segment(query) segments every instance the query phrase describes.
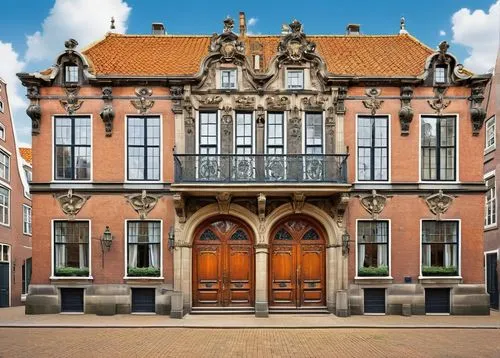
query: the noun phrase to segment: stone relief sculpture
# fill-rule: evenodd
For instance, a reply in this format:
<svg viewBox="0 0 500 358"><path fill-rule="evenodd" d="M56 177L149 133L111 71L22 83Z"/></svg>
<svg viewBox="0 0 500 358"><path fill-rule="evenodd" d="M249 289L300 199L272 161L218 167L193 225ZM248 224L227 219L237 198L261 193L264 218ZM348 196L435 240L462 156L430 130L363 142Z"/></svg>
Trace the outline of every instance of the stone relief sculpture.
<svg viewBox="0 0 500 358"><path fill-rule="evenodd" d="M469 97L470 105L470 111L473 130L473 135L478 136L482 127L487 114L485 108L482 107L482 103L484 99L484 86L477 86L472 88L471 92L471 96Z"/></svg>
<svg viewBox="0 0 500 358"><path fill-rule="evenodd" d="M447 108L451 102L450 100L445 100L444 98L447 88L448 87L435 87L434 90L435 97L431 100L427 100L427 101L429 105L435 112L438 116L442 115L443 110Z"/></svg>
<svg viewBox="0 0 500 358"><path fill-rule="evenodd" d="M60 206L65 215L67 215L70 220L74 219L86 202L91 196L75 194L72 189L69 189L67 193L63 195L54 195Z"/></svg>
<svg viewBox="0 0 500 358"><path fill-rule="evenodd" d="M449 208L453 202L454 198L450 195L444 194L442 190L439 190L439 192L435 194L429 196L425 198L425 201L428 206L430 211L437 216L438 220L440 220L442 214L444 214Z"/></svg>
<svg viewBox="0 0 500 358"><path fill-rule="evenodd" d="M32 122L32 135L36 135L40 134L41 114L42 116L41 108L39 102L40 95L38 86L29 86L27 89L27 96L30 100L30 104L27 108L26 113L30 118Z"/></svg>
<svg viewBox="0 0 500 358"><path fill-rule="evenodd" d="M405 136L409 134L410 123L411 123L414 114L411 105L411 100L413 96L413 88L410 86L405 86L401 88L401 108L399 112L399 116L401 128L401 135Z"/></svg>
<svg viewBox="0 0 500 358"><path fill-rule="evenodd" d="M139 99L135 99L131 100L131 103L138 111L141 114L147 113L154 105L155 101L148 98L149 97L151 97L153 93L152 89L144 87L139 87L141 88L136 88L135 93L138 98Z"/></svg>
<svg viewBox="0 0 500 358"><path fill-rule="evenodd" d="M376 113L380 108L384 102L384 101L377 98L381 95L381 90L376 88L369 88L365 90L366 95L370 98L366 100L362 100L364 107L371 110L371 115L375 115Z"/></svg>
<svg viewBox="0 0 500 358"><path fill-rule="evenodd" d="M131 205L134 210L138 213L141 219L145 219L150 211L154 209L159 199L159 195L154 195L148 194L146 190L143 190L141 194L126 195L127 202Z"/></svg>
<svg viewBox="0 0 500 358"><path fill-rule="evenodd" d="M60 100L60 103L64 109L69 115L73 114L78 110L80 109L84 101L80 101L78 98L79 87L67 87L65 88L66 94L66 98Z"/></svg>
<svg viewBox="0 0 500 358"><path fill-rule="evenodd" d="M112 137L113 122L115 114L112 104L112 87L104 87L102 90L102 98L105 104L100 114L101 117L105 125L105 131L107 137Z"/></svg>
<svg viewBox="0 0 500 358"><path fill-rule="evenodd" d="M376 190L372 190L372 194L367 196L361 197L360 202L362 206L366 211L372 215L372 218L377 219L379 214L382 212L386 204L387 197L379 194L377 194Z"/></svg>

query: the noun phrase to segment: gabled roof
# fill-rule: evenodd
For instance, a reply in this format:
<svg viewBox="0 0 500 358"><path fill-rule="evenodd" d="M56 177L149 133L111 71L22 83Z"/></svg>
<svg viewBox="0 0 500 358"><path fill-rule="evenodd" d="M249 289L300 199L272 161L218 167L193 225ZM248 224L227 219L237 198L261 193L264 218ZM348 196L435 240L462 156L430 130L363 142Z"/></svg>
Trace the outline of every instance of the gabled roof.
<svg viewBox="0 0 500 358"><path fill-rule="evenodd" d="M31 165L32 165L32 148L24 147L20 147L19 149L21 157L28 163Z"/></svg>
<svg viewBox="0 0 500 358"><path fill-rule="evenodd" d="M98 75L160 76L165 75L193 75L199 71L202 59L209 54L210 36L185 35L125 35L108 33L104 39L92 45L83 52L90 64L92 73ZM317 44L316 52L326 61L328 71L335 75L396 77L417 76L423 72L426 60L434 51L408 34L394 35L350 35L336 36L326 35L308 36L306 37ZM261 43L265 68L277 52L280 36L258 36L248 35L243 39L248 50L250 41Z"/></svg>

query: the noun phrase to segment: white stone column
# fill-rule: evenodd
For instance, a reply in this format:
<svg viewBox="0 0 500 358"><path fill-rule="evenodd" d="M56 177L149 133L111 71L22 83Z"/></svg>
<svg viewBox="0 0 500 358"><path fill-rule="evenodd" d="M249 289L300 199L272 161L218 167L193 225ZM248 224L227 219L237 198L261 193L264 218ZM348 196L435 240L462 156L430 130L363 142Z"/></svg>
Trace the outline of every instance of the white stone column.
<svg viewBox="0 0 500 358"><path fill-rule="evenodd" d="M338 114L336 118L336 122L335 141L335 145L336 153L345 153L346 149L344 143L344 115L342 114Z"/></svg>
<svg viewBox="0 0 500 358"><path fill-rule="evenodd" d="M335 311L335 301L337 286L338 278L337 280L338 263L337 256L336 247L332 246L328 246L326 250L326 302L329 312L334 313Z"/></svg>
<svg viewBox="0 0 500 358"><path fill-rule="evenodd" d="M181 265L180 269L182 278L181 277L181 281L183 300L184 309L185 313L190 312L192 305L192 269L192 248L188 246L180 247L181 251Z"/></svg>
<svg viewBox="0 0 500 358"><path fill-rule="evenodd" d="M269 246L266 244L256 244L255 247L255 313L256 317L268 317L268 264Z"/></svg>

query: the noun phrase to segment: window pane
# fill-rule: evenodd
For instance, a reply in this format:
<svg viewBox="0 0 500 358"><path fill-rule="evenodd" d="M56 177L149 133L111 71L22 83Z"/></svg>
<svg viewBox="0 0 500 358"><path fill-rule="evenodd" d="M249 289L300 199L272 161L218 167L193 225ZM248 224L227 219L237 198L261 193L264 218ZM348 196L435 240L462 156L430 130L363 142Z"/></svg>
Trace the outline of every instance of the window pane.
<svg viewBox="0 0 500 358"><path fill-rule="evenodd" d="M65 82L70 82L75 83L73 82L78 82L78 66L72 65L68 65L66 66L65 67Z"/></svg>
<svg viewBox="0 0 500 358"><path fill-rule="evenodd" d="M446 68L444 67L435 66L435 82L438 83L445 83L446 81Z"/></svg>
<svg viewBox="0 0 500 358"><path fill-rule="evenodd" d="M72 164L71 151L71 147L67 146L61 146L56 148L56 179L72 179Z"/></svg>
<svg viewBox="0 0 500 358"><path fill-rule="evenodd" d="M57 269L65 267L82 268L88 268L89 223L86 221L77 221L73 222L65 221L54 222L54 236L55 260L56 276L57 274Z"/></svg>
<svg viewBox="0 0 500 358"><path fill-rule="evenodd" d="M75 150L75 164L74 162L75 170L75 179L85 180L86 179L90 179L90 169L91 151L91 147L75 147L74 152Z"/></svg>
<svg viewBox="0 0 500 358"><path fill-rule="evenodd" d="M290 89L303 89L304 85L304 81L303 70L288 70L287 73L287 88Z"/></svg>
<svg viewBox="0 0 500 358"><path fill-rule="evenodd" d="M128 145L144 145L145 134L144 131L144 118L128 117Z"/></svg>
<svg viewBox="0 0 500 358"><path fill-rule="evenodd" d="M9 192L6 188L0 187L0 223L5 224L9 224Z"/></svg>
<svg viewBox="0 0 500 358"><path fill-rule="evenodd" d="M0 152L0 178L6 181L9 181L10 163L10 159L9 155L1 151Z"/></svg>

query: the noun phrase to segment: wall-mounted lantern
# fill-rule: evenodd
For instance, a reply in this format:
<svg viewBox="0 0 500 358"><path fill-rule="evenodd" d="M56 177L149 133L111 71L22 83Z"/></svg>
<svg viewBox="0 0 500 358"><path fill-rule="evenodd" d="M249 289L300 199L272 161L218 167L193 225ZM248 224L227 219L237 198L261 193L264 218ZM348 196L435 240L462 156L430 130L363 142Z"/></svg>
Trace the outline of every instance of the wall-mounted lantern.
<svg viewBox="0 0 500 358"><path fill-rule="evenodd" d="M113 237L109 228L109 226L106 226L106 228L101 238L101 243L102 251L109 251L112 244L113 238Z"/></svg>

